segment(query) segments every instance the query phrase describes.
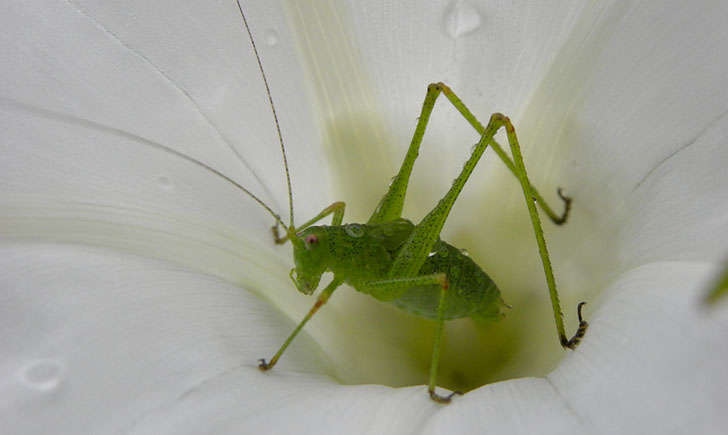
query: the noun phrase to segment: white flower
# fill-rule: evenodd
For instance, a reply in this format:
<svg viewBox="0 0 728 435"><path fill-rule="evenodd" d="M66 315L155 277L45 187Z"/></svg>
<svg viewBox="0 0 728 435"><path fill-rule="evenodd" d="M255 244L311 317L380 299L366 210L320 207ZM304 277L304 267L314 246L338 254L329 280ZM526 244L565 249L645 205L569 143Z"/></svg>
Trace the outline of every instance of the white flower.
<svg viewBox="0 0 728 435"><path fill-rule="evenodd" d="M440 380L443 386L472 388L487 382L522 377L479 387L445 407L430 402L425 387L432 325L342 287L291 346L273 372L261 374L256 359L271 356L313 301L295 292L288 278L290 247L273 247L270 215L218 176L149 144L159 143L196 158L251 189L283 215L288 204L281 158L265 94L235 3L181 2L100 3L70 0L59 2L10 2L1 9L0 145L0 421L14 433L283 433L287 432L338 433L719 433L728 423L724 411L728 402L728 314L724 304L705 311L699 303L728 250L728 61L725 2L521 2L507 6L482 2L304 2L243 4L258 41L287 143L298 224L338 198L347 201L346 222L362 221L372 209L404 155L428 82L445 80L484 122L496 110L514 119L532 181L556 205L555 186L563 186L575 199L571 221L565 227L545 227L568 321L573 332L576 302L585 299L590 329L576 352L562 352L556 339L541 268L518 186L493 153L487 152L454 209L442 237L468 250L496 281L513 308L501 324L477 327L467 320L447 327ZM405 213L417 221L445 191L477 138L444 100L438 102L418 160Z"/></svg>

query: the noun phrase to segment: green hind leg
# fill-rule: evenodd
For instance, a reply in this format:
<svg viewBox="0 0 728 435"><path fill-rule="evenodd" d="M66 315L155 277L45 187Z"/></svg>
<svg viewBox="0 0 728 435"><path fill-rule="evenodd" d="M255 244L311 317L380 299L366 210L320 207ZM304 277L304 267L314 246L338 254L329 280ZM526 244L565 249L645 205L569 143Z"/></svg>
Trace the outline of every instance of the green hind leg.
<svg viewBox="0 0 728 435"><path fill-rule="evenodd" d="M449 87L442 83L433 83L428 86L427 92L410 145L399 171L391 183L387 192L381 200L368 222L372 224L391 221L400 217L402 210L411 173L414 163L418 155L420 146L435 103L439 95L443 93L446 97L475 130L482 136L486 130L482 125ZM563 195L561 188L557 190L558 195L564 202L564 210L561 215L554 212L535 188L531 186L534 199L555 224L561 225L566 222L570 209L571 199ZM518 176L513 162L500 145L491 137L486 144L491 146L504 163L514 175Z"/></svg>
<svg viewBox="0 0 728 435"><path fill-rule="evenodd" d="M439 88L446 97L456 109L476 131L480 136L484 135L486 129L452 90L441 82L430 85ZM564 209L561 215L557 214L546 202L541 195L531 183L527 180L531 190L533 198L536 202L555 224L560 225L564 224L568 218L571 205L571 198L564 195L561 188L557 188L557 193L564 203ZM511 172L514 175L518 178L517 168L514 162L503 149L498 142L491 138L488 143Z"/></svg>
<svg viewBox="0 0 728 435"><path fill-rule="evenodd" d="M450 189L433 210L418 223L407 240L399 250L389 271L387 280L368 284L366 292L376 297L392 300L400 296L416 280L427 279L417 275L436 241L454 203L486 148L488 142L497 131L498 125L489 125L483 136ZM441 338L444 324L445 300L444 296L447 289L447 280L441 278L442 291L438 308L438 318L434 343L428 391L432 399L439 403L448 403L452 396L440 396L435 392L436 380L439 363Z"/></svg>
<svg viewBox="0 0 728 435"><path fill-rule="evenodd" d="M563 347L574 349L579 343L588 328L588 323L582 319L581 309L585 302L578 304L579 326L576 333L571 339L567 338L555 280L546 244L540 219L533 200L535 198L532 187L529 181L514 128L508 117L497 113L492 115L488 127L498 129L503 125L506 129L507 135L513 157L515 173L522 187L527 208L529 212L544 270L549 291L557 331L560 343Z"/></svg>
<svg viewBox="0 0 728 435"><path fill-rule="evenodd" d="M417 276L434 244L438 239L442 228L454 203L486 148L488 143L496 133L500 126L497 122L498 117L494 115L484 133L461 172L454 181L450 189L432 210L416 225L408 239L399 250L387 275L388 279L380 282L368 284L365 292L384 300L393 300L400 296L408 287L412 287L415 280L427 278ZM430 396L436 401L446 404L450 397L441 397L435 393L436 377L440 351L440 342L444 320L444 297L447 285L444 280L440 302L438 306L438 322L434 345L429 386Z"/></svg>
<svg viewBox="0 0 728 435"><path fill-rule="evenodd" d="M486 148L498 130L505 126L514 162L514 169L522 188L536 237L552 304L557 331L561 345L573 349L583 336L588 326L587 322L581 320L576 334L570 339L566 338L564 323L554 277L540 219L533 200L534 196L526 171L514 127L508 118L501 114L497 113L492 115L483 134L461 172L454 181L450 189L438 203L416 226L409 238L399 251L388 273L388 278L405 278L417 276L431 249L437 239L454 203Z"/></svg>

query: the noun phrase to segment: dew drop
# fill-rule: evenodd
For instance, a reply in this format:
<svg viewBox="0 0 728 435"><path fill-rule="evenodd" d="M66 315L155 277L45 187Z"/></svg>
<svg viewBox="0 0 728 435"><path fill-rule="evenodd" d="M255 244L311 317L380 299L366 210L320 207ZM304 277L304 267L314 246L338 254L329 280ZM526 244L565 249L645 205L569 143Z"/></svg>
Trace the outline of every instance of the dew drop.
<svg viewBox="0 0 728 435"><path fill-rule="evenodd" d="M160 188L167 191L170 191L174 189L174 184L170 178L166 176L158 176L156 180L157 183Z"/></svg>
<svg viewBox="0 0 728 435"><path fill-rule="evenodd" d="M273 46L277 45L279 41L279 37L276 31L272 29L268 29L264 34L264 39L267 45L272 46Z"/></svg>
<svg viewBox="0 0 728 435"><path fill-rule="evenodd" d="M360 237L364 234L364 230L361 225L357 224L348 224L344 226L344 228L345 232L350 236L356 238Z"/></svg>
<svg viewBox="0 0 728 435"><path fill-rule="evenodd" d="M481 15L476 8L467 1L459 0L454 0L446 10L444 18L444 28L446 33L453 38L458 38L468 34L476 30L481 25L482 21Z"/></svg>
<svg viewBox="0 0 728 435"><path fill-rule="evenodd" d="M63 367L62 363L56 360L48 359L35 360L30 362L22 368L20 373L21 379L26 386L41 391L51 391L57 388L62 379Z"/></svg>
<svg viewBox="0 0 728 435"><path fill-rule="evenodd" d="M428 255L428 257L431 257L437 254L437 252L433 251L434 252L430 252Z"/></svg>
<svg viewBox="0 0 728 435"><path fill-rule="evenodd" d="M465 249L461 249L461 254L467 257L469 257L469 252Z"/></svg>

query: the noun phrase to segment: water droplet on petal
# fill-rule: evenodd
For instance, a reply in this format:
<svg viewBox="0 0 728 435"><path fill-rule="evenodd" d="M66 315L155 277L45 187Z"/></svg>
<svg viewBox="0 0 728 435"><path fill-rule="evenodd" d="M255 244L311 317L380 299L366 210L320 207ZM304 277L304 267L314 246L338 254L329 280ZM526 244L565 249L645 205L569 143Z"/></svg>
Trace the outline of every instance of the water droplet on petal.
<svg viewBox="0 0 728 435"><path fill-rule="evenodd" d="M57 360L47 359L33 360L21 368L20 375L22 382L29 387L41 391L51 391L57 388L62 379L63 369L63 364Z"/></svg>
<svg viewBox="0 0 728 435"><path fill-rule="evenodd" d="M279 37L276 31L272 29L268 29L264 34L264 39L266 43L270 46L276 46L279 40Z"/></svg>
<svg viewBox="0 0 728 435"><path fill-rule="evenodd" d="M344 226L344 228L345 232L350 236L356 238L360 237L364 234L364 230L362 226L358 224L348 224Z"/></svg>
<svg viewBox="0 0 728 435"><path fill-rule="evenodd" d="M446 10L444 18L444 28L446 33L453 38L458 38L474 31L481 25L482 21L481 15L475 7L467 1L455 0Z"/></svg>
<svg viewBox="0 0 728 435"><path fill-rule="evenodd" d="M164 190L169 191L173 190L174 188L174 184L171 179L166 176L158 176L156 180L159 187Z"/></svg>

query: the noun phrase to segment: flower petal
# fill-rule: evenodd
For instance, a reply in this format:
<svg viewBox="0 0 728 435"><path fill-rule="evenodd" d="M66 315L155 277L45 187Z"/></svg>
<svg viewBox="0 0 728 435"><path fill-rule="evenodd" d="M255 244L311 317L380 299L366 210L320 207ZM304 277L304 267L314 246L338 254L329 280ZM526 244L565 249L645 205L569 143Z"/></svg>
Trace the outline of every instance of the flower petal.
<svg viewBox="0 0 728 435"><path fill-rule="evenodd" d="M523 38L524 57L504 57L502 69L486 62L509 48L509 21L471 4L465 12L481 14L480 21L463 16L464 1L442 7L412 9L421 18L402 24L394 20L385 32L367 32L369 20L353 21L380 99L396 125L412 125L426 81L463 79L464 95L475 95L477 114L500 110L522 114L518 127L532 175L540 187L565 180L582 208L567 234L550 238L566 288L608 289L590 311L591 331L583 346L546 380L536 378L487 386L442 409L429 402L422 388L341 387L332 378L353 382L377 378L402 384L420 382L428 361L417 351L428 348L417 322L404 323L390 310L355 294L338 296L308 331L315 339L297 338L278 371L264 375L247 362L268 354L290 332L290 322L238 288L161 263L80 247L13 244L3 247L4 325L3 389L10 421L26 431L65 421L70 431L197 431L211 427L234 432L241 427L273 432L295 427L315 431L352 423L363 432L504 428L519 424L524 432L560 433L585 428L604 432L660 429L665 432L697 428L711 432L726 424L718 418L727 401L720 362L725 360L725 311L697 312L698 294L714 270L704 264L651 262L679 259L714 261L725 242L725 174L725 62L711 54L725 46L725 5L707 2L703 6L602 4L573 9L549 8L516 21L529 30L540 24L549 36L535 46ZM270 244L268 230L247 233L237 228L267 228L271 219L249 202L241 204L238 192L194 166L159 155L143 141L167 144L203 160L259 191L280 210L286 206L277 147L260 147L260 159L245 165L234 155L256 143L275 144L275 135L258 127L271 124L257 103L241 113L237 104L254 91L265 104L260 87L243 80L256 74L252 58L232 64L245 44L234 8L223 8L195 22L209 8L193 5L155 6L132 15L113 6L70 2L38 5L12 4L3 19L1 54L9 68L1 89L3 117L2 226L6 236L104 245L171 260L265 293L286 313L296 313L308 302L289 293L281 252L259 248ZM331 200L317 177L324 166L314 128L302 128L303 145L292 147L305 199L301 215L308 216ZM517 253L531 237L511 241L507 229L492 243L500 224L478 234L494 254L528 273L539 265ZM338 111L355 101L346 91L331 119L325 118L321 136L343 140L362 128L356 114L340 122ZM468 223L498 213L509 223L522 198L490 179L501 197L490 210L468 213ZM446 145L454 163L467 152L470 135L449 133L448 122L433 123L430 140ZM451 177L449 169L430 165L431 177L412 193L425 199L413 208L431 206L432 179ZM285 93L297 98L282 109L296 126L309 125L305 116L293 116L308 100L286 83ZM413 51L422 42L420 55L377 52L393 38L406 40ZM381 129L403 147L410 133L383 123ZM185 69L179 53L193 53L204 65ZM352 6L358 18L377 14L375 6ZM489 29L498 40L459 38ZM452 62L460 51L492 53ZM240 318L250 319L257 327L241 331ZM374 178L345 173L352 184ZM495 267L496 274L519 276L512 269ZM362 35L382 39L372 50ZM483 70L493 70L494 81L482 82ZM525 277L519 287L544 287ZM392 73L392 59L408 59ZM504 106L483 110L488 99ZM381 104L371 97L363 112ZM523 7L502 12L522 17ZM379 125L376 114L361 125ZM353 164L364 162L348 147ZM217 51L219 41L237 41ZM353 217L371 207L364 201ZM280 18L272 26L285 35ZM523 219L512 224L523 235ZM395 110L401 99L412 105ZM531 105L518 107L531 94ZM562 44L561 58L552 54Z"/></svg>
<svg viewBox="0 0 728 435"><path fill-rule="evenodd" d="M714 264L661 262L642 266L621 276L605 293L603 304L591 320L590 336L575 353L565 360L549 378L565 402L586 425L596 428L598 433L680 433L696 431L700 433L720 433L728 422L728 418L723 411L728 403L728 378L725 367L728 351L725 338L728 333L728 310L707 310L702 303L705 288L719 269Z"/></svg>
<svg viewBox="0 0 728 435"><path fill-rule="evenodd" d="M604 234L602 243L614 243L615 263L606 267L614 273L654 261L671 260L715 260L722 257L728 238L728 233L720 230L726 223L728 174L721 168L728 157L725 144L728 140L728 58L714 55L728 44L728 34L723 25L728 12L723 2L702 1L699 8L676 1L657 4L642 3L632 5L620 2L585 10L577 28L526 110L522 136L527 144L538 140L540 151L530 150L540 163L560 175L576 199L575 206L587 212ZM551 150L558 147L566 151L560 155L549 156ZM588 243L578 256L590 249Z"/></svg>
<svg viewBox="0 0 728 435"><path fill-rule="evenodd" d="M32 244L4 244L0 249L2 301L0 305L1 387L3 421L17 433L45 432L50 427L60 433L133 431L149 415L158 414L216 379L238 379L231 386L236 390L276 384L257 369L255 360L270 351L270 343L287 334L289 329L284 317L267 303L233 285L165 263L83 246ZM327 365L318 346L304 334L292 345L295 350L280 365L293 383L323 378L320 370ZM249 403L238 404L243 408L259 399L248 392Z"/></svg>

